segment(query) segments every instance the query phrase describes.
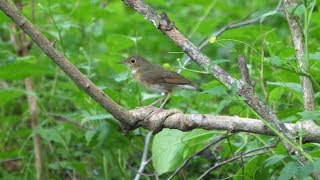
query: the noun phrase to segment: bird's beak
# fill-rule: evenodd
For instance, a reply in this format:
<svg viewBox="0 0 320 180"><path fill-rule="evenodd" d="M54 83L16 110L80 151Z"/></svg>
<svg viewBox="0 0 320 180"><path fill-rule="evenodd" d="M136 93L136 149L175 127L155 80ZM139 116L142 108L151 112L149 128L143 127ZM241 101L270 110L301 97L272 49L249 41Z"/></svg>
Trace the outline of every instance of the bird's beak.
<svg viewBox="0 0 320 180"><path fill-rule="evenodd" d="M124 59L123 61L119 61L118 63L121 64L125 64Z"/></svg>

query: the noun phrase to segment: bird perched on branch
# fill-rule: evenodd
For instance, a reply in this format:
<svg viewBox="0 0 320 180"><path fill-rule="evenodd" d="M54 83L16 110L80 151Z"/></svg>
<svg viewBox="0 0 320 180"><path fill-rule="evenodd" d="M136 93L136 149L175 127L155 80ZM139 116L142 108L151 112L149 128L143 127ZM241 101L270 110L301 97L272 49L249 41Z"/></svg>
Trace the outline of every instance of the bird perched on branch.
<svg viewBox="0 0 320 180"><path fill-rule="evenodd" d="M170 97L172 91L176 89L188 89L193 90L202 91L202 89L190 80L187 79L181 75L173 71L165 69L161 66L156 64L152 64L151 62L140 56L132 56L118 63L124 64L131 68L133 76L138 82L148 89L152 91L165 93L166 98L162 104L161 104L160 108L161 110ZM157 100L150 105L153 105L159 102L163 97L162 97Z"/></svg>

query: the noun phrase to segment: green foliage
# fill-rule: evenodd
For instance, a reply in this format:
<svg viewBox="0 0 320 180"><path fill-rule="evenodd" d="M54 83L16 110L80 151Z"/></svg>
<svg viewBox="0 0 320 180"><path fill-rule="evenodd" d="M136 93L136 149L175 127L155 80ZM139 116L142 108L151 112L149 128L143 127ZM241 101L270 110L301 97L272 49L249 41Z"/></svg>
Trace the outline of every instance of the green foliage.
<svg viewBox="0 0 320 180"><path fill-rule="evenodd" d="M217 64L237 79L241 77L236 59L243 54L247 59L249 73L255 87L255 91L277 114L283 122L296 122L300 120L313 120L319 123L320 72L319 31L320 23L319 2L306 0L291 9L292 13L302 19L307 46L308 69L305 73L299 69L285 16L272 10L277 6L277 1L248 1L244 0L212 1L204 0L148 1L159 12L166 12L181 32L197 45L207 38L211 41L202 51L212 59L209 67L203 70L192 62L185 67L181 67L185 56L179 48L140 15L120 1L111 0L77 1L73 0L61 1L44 0L35 3L35 18L34 25L79 69L115 101L128 109L149 104L160 96L141 87L132 79L128 69L117 62L131 55L142 55L153 62L174 70L182 69L182 75L196 82L205 91L199 92L183 90L174 92L165 109L177 108L187 113L212 114L259 118L236 94L236 83L229 90L210 75L208 69ZM11 20L2 13L0 17L0 151L0 179L35 179L33 136L37 133L40 135L43 155L43 172L46 179L133 179L140 164L146 130L137 129L126 136L122 134L117 121L93 100L75 85L34 43L26 57L21 57L16 54L12 37L20 32L12 26ZM255 155L228 163L213 171L205 178L210 179L242 179L242 175L247 179L311 179L311 173L320 171L320 159L319 145L310 143L302 146L316 161L303 166L287 154L283 146L279 145L264 155ZM147 175L157 172L161 179L165 179L190 156L217 137L222 132L199 130L187 132L165 129L152 139L148 156L152 158L144 170ZM193 158L178 175L181 179L196 179L209 168L239 154L274 143L276 139L269 136L240 133L222 141ZM316 111L308 112L303 111L303 100L299 74L313 78L316 102ZM263 15L263 20L258 23L229 30L216 37L211 34L222 27L249 15L249 19ZM26 95L35 96L37 103L39 125L32 132ZM26 77L32 77L34 84L34 92L26 91L24 81ZM23 14L31 20L31 7L28 1L23 1ZM301 131L297 137L302 137L305 132ZM143 177L150 180L154 177Z"/></svg>
<svg viewBox="0 0 320 180"><path fill-rule="evenodd" d="M283 180L290 179L294 177L295 177L300 180L307 179L312 179L311 174L314 173L318 173L320 169L319 166L319 160L312 164L301 165L300 163L293 161L287 163L280 173L279 179Z"/></svg>
<svg viewBox="0 0 320 180"><path fill-rule="evenodd" d="M0 78L4 80L19 80L23 79L27 77L37 77L47 75L51 73L53 71L46 64L42 63L38 63L35 61L35 57L31 56L27 56L29 57L17 58L12 63L11 58L12 57L4 57L7 61L11 61L10 63L4 64L0 67Z"/></svg>
<svg viewBox="0 0 320 180"><path fill-rule="evenodd" d="M24 94L23 91L19 90L9 89L1 89L0 92L0 99L1 97L0 106L6 105L5 104L12 101L17 98L22 96Z"/></svg>
<svg viewBox="0 0 320 180"><path fill-rule="evenodd" d="M152 149L153 163L156 171L159 175L163 174L167 172L173 171L179 167L182 163L185 160L192 154L194 153L206 143L211 140L214 133L213 131L208 131L197 129L190 132L182 132L178 130L172 130L166 129L156 135L153 141Z"/></svg>

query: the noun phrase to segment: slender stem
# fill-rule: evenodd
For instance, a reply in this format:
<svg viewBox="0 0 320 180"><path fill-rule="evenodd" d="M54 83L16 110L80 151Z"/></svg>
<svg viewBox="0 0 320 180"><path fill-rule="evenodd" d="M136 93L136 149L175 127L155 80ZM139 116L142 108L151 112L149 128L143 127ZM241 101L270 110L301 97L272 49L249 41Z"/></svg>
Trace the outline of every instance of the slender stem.
<svg viewBox="0 0 320 180"><path fill-rule="evenodd" d="M147 156L149 148L150 141L152 136L152 132L149 132L146 137L145 139L144 148L141 160L140 166L138 171L134 179L135 180L139 180L141 176L142 175L146 165L151 161L147 160Z"/></svg>
<svg viewBox="0 0 320 180"><path fill-rule="evenodd" d="M235 160L244 158L248 157L255 156L268 153L268 151L259 153L251 154L252 153L263 150L269 150L270 152L270 149L275 147L277 145L278 141L276 143L272 145L259 148L243 153L239 154L241 155L235 156L233 157L224 161L223 162L213 166L210 168L198 178L197 179L199 180L206 176L209 173L213 170L214 170L230 162L235 161Z"/></svg>

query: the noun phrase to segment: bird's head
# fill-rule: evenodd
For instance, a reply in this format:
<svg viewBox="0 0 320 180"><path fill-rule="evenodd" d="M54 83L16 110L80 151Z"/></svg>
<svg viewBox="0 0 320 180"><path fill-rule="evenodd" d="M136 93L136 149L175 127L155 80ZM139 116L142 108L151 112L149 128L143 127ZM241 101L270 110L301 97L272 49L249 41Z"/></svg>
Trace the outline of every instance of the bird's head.
<svg viewBox="0 0 320 180"><path fill-rule="evenodd" d="M119 63L124 64L130 67L131 68L138 68L146 66L152 63L149 62L149 61L144 58L140 56L132 56L130 57L129 57L124 60L119 62Z"/></svg>

